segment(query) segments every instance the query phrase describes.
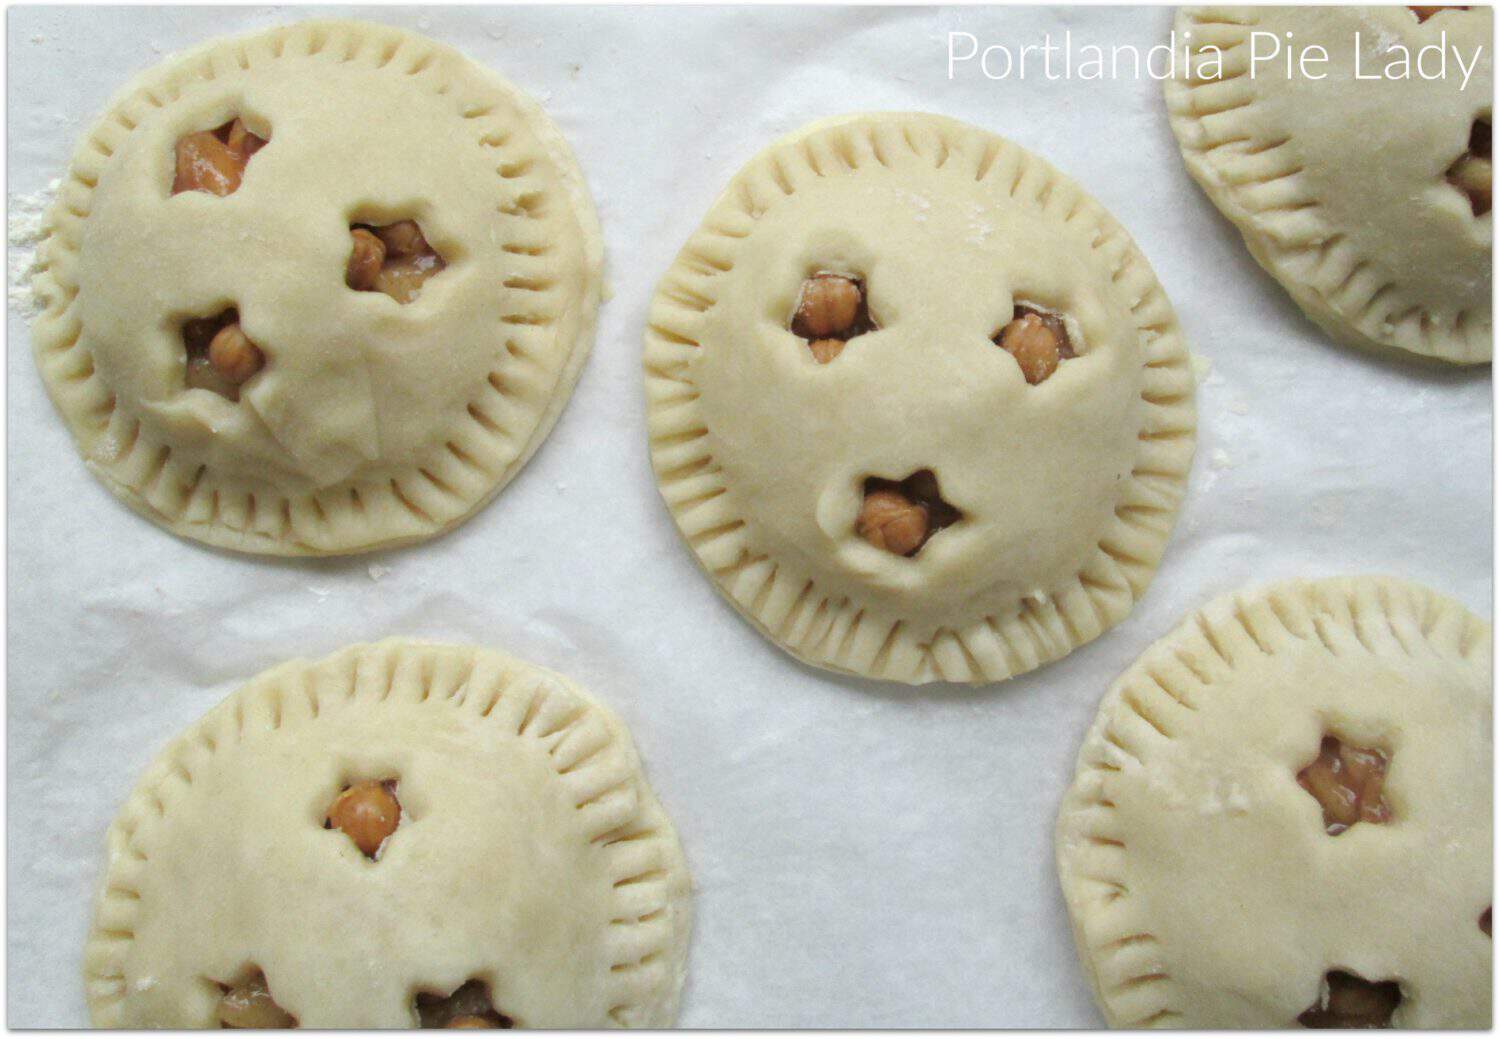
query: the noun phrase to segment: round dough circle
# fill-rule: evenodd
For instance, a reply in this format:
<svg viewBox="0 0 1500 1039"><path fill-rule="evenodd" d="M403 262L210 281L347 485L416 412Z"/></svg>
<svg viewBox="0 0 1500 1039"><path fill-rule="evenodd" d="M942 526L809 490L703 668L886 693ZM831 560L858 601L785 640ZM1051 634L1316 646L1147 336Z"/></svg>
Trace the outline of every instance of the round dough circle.
<svg viewBox="0 0 1500 1039"><path fill-rule="evenodd" d="M1407 7L1324 7L1183 8L1177 15L1174 34L1188 55L1164 86L1170 122L1189 171L1222 213L1237 226L1254 258L1285 288L1309 317L1339 342L1379 350L1396 349L1460 364L1488 363L1492 354L1492 214L1475 218L1467 197L1444 177L1450 165L1467 151L1475 117L1490 116L1492 100L1491 9L1445 10L1421 23ZM1443 42L1468 54L1482 44L1485 52L1465 90L1451 64L1448 79L1373 79L1393 45L1416 49ZM1323 46L1330 60L1315 69L1327 78L1287 74L1277 61L1260 66L1251 78L1249 56L1253 32L1295 47ZM1211 46L1223 54L1222 76L1203 66ZM1360 34L1361 79L1355 80L1355 32Z"/></svg>
<svg viewBox="0 0 1500 1039"><path fill-rule="evenodd" d="M423 991L444 997L472 978L487 982L496 1009L526 1028L669 1027L677 1012L690 926L689 877L674 829L647 786L627 731L610 711L564 678L494 651L393 640L343 650L319 662L294 661L259 675L173 741L151 765L109 830L109 857L85 954L86 987L93 1020L100 1027L214 1028L220 988L258 966L274 999L306 1028L414 1028L413 999ZM328 806L347 782L396 778L402 822L372 862L341 831L322 828Z"/></svg>
<svg viewBox="0 0 1500 1039"><path fill-rule="evenodd" d="M735 176L659 284L644 344L651 456L662 494L698 561L733 604L771 640L804 661L830 669L908 683L997 681L1058 659L1122 619L1147 586L1162 553L1184 491L1194 440L1193 377L1173 311L1153 273L1124 230L1076 185L1040 159L1002 138L951 119L920 113L856 114L813 124L770 146ZM871 546L854 529L867 476L899 480L925 468L936 472L943 498L964 514L908 559ZM831 363L819 365L788 325L803 279L821 269L861 276L878 329L853 339ZM990 341L1021 302L1062 313L1079 353L1040 385L1028 386L1014 358Z"/></svg>
<svg viewBox="0 0 1500 1039"><path fill-rule="evenodd" d="M90 469L127 503L176 533L224 548L281 556L366 551L430 537L463 521L508 482L536 449L569 396L592 340L603 249L592 202L567 144L540 108L517 89L446 46L398 29L351 21L309 21L246 37L217 40L165 62L124 87L79 145L51 216L36 286L47 307L35 325L36 359L49 392L68 424ZM344 282L351 223L416 219L448 266L405 306L380 292L353 292ZM268 361L235 401L186 385L181 323L233 307ZM215 127L238 115L270 142L250 161L240 188L225 198L194 191L171 195L175 141L185 134Z"/></svg>
<svg viewBox="0 0 1500 1039"><path fill-rule="evenodd" d="M1489 1027L1492 944L1478 922L1492 898L1491 632L1488 624L1425 588L1389 578L1348 578L1281 583L1215 600L1143 654L1109 690L1080 752L1074 783L1063 801L1056 834L1059 872L1081 960L1110 1026L1202 1029L1288 1028L1317 1001L1325 973L1339 969L1370 981L1399 980L1403 997L1393 1021L1397 1027L1432 1029ZM1327 835L1319 802L1299 785L1296 775L1317 757L1324 733L1390 755L1382 794L1395 814L1390 823L1357 823L1336 837Z"/></svg>

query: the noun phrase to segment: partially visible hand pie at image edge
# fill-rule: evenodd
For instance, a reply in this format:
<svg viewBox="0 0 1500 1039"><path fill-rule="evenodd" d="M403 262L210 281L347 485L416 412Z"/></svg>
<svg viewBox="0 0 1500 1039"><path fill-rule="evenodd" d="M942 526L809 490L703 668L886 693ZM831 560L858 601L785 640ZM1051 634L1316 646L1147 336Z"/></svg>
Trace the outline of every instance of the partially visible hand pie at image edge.
<svg viewBox="0 0 1500 1039"><path fill-rule="evenodd" d="M1235 225L1255 259L1323 330L1340 342L1377 351L1398 351L1457 364L1486 364L1492 356L1493 217L1491 213L1492 8L1476 7L1185 7L1177 13L1174 36L1189 58L1164 85L1169 120L1188 170L1221 213ZM1409 71L1404 77L1382 78L1382 56L1391 43L1413 52L1433 44L1476 51L1473 78L1465 85L1456 69L1440 80ZM1264 62L1250 75L1251 33L1300 50L1320 46L1329 60L1288 75L1278 61ZM1356 42L1363 62L1355 76Z"/></svg>
<svg viewBox="0 0 1500 1039"><path fill-rule="evenodd" d="M669 1027L674 1020L684 976L691 912L689 877L675 830L647 785L629 734L611 711L563 677L487 649L394 639L344 649L320 661L292 661L259 675L170 742L149 767L114 822L84 959L87 998L96 1027L539 1028Z"/></svg>
<svg viewBox="0 0 1500 1039"><path fill-rule="evenodd" d="M1222 596L1194 613L1139 657L1107 691L1078 755L1076 773L1059 811L1055 834L1058 874L1084 971L1109 1026L1214 1029L1322 1027L1486 1028L1490 1022L1492 859L1492 658L1490 626L1457 603L1418 585L1389 577L1290 580Z"/></svg>

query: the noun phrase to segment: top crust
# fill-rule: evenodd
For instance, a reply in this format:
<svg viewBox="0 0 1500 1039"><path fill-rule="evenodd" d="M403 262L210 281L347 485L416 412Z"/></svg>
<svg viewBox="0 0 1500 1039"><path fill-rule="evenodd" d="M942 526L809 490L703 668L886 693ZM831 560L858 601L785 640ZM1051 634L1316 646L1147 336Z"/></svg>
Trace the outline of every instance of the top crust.
<svg viewBox="0 0 1500 1039"><path fill-rule="evenodd" d="M1058 867L1081 961L1110 1026L1205 1029L1288 1028L1317 1001L1325 973L1339 969L1370 981L1397 980L1403 997L1393 1022L1398 1027L1432 1029L1489 1027L1492 943L1477 923L1492 899L1492 675L1490 626L1456 603L1416 585L1384 577L1283 582L1223 597L1197 612L1140 657L1110 688L1080 751L1074 783L1062 803L1056 834ZM1296 781L1330 729L1341 739L1391 754L1383 793L1394 814L1389 823L1356 825L1335 838L1326 834L1320 806Z"/></svg>
<svg viewBox="0 0 1500 1039"><path fill-rule="evenodd" d="M1124 618L1154 573L1182 497L1194 442L1193 378L1174 314L1153 273L1124 230L1067 178L1009 141L957 121L920 113L856 114L813 124L770 146L736 175L661 281L650 311L644 348L651 455L661 490L680 530L721 591L770 638L804 661L834 670L907 683L997 681L1057 659ZM908 560L871 546L854 533L864 478L900 480L923 468L935 471L944 498L963 515ZM853 339L830 364L818 364L787 326L803 278L824 268L861 276L878 329ZM1015 360L989 340L1022 303L1062 313L1080 350L1041 385L1028 386Z"/></svg>
<svg viewBox="0 0 1500 1039"><path fill-rule="evenodd" d="M1171 124L1190 174L1240 231L1251 253L1324 331L1345 344L1387 351L1395 349L1459 364L1486 363L1492 356L1492 214L1474 217L1466 198L1445 180L1445 170L1467 149L1472 122L1492 108L1492 12L1488 7L1443 11L1421 24L1409 8L1395 7L1184 7L1174 23L1179 44L1187 38L1190 59L1164 87ZM1360 33L1363 76L1381 67L1380 50L1395 41L1412 50L1441 41L1469 52L1485 48L1466 90L1455 72L1445 80L1354 78L1355 32ZM1250 75L1251 34L1258 32L1299 47L1321 44L1330 58L1317 81L1270 63ZM1203 57L1211 45L1224 55L1219 78Z"/></svg>
<svg viewBox="0 0 1500 1039"><path fill-rule="evenodd" d="M347 553L425 539L462 521L510 480L538 445L567 399L592 339L603 249L591 201L566 143L535 102L449 48L400 30L360 22L315 21L210 43L148 71L121 91L79 145L53 211L37 286L47 306L33 330L38 368L91 469L126 502L176 533L224 548L283 556ZM410 305L344 286L351 223L415 218L449 265ZM185 385L180 323L231 307L270 360L235 402ZM238 116L272 142L255 155L238 190L224 199L195 191L170 195L176 139Z"/></svg>
<svg viewBox="0 0 1500 1039"><path fill-rule="evenodd" d="M497 1009L527 1028L669 1027L677 1015L690 923L689 878L675 831L646 784L629 735L613 713L563 677L488 650L392 640L347 648L319 662L293 661L260 675L175 739L151 765L109 830L109 858L85 955L86 989L94 1024L103 1028L215 1028L219 987L252 967L263 971L276 1002L307 1028L414 1028L413 998L423 992L446 995L476 977L488 986ZM346 782L396 778L404 819L375 862L369 860L343 835L320 826L327 807Z"/></svg>

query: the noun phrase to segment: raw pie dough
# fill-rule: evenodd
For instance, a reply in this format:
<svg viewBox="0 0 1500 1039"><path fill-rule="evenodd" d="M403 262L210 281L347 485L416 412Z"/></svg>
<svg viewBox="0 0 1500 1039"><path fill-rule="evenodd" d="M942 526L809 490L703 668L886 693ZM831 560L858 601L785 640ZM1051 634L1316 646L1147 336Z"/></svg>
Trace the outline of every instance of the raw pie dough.
<svg viewBox="0 0 1500 1039"><path fill-rule="evenodd" d="M1356 578L1282 583L1216 600L1146 652L1110 689L1080 753L1075 781L1063 804L1057 830L1057 861L1081 959L1110 1025L1214 1029L1291 1027L1317 1001L1325 974L1336 969L1372 981L1398 980L1402 997L1393 1024L1413 1029L1489 1027L1492 942L1478 921L1492 899L1491 631L1459 605L1416 585L1391 579ZM1326 832L1318 802L1296 780L1329 732L1349 743L1382 750L1390 758L1383 793L1394 817L1386 823L1358 822L1335 837Z"/></svg>
<svg viewBox="0 0 1500 1039"><path fill-rule="evenodd" d="M1192 59L1165 88L1171 124L1190 172L1221 211L1239 228L1253 256L1332 337L1357 346L1400 349L1461 364L1488 362L1492 355L1492 215L1476 216L1466 195L1447 180L1449 167L1468 151L1472 125L1481 114L1488 123L1492 107L1492 12L1488 7L1439 11L1423 22L1407 7L1323 7L1184 8L1174 24L1180 47L1187 32ZM1367 76L1384 67L1383 51L1397 42L1412 50L1446 40L1467 54L1483 44L1483 56L1464 90L1450 56L1448 79L1354 80L1354 33L1362 38L1361 72ZM1249 75L1250 33L1265 33L1296 49L1321 44L1329 56L1323 81L1293 74L1273 61ZM1224 52L1222 79L1200 79L1201 51L1211 44Z"/></svg>
<svg viewBox="0 0 1500 1039"><path fill-rule="evenodd" d="M676 1014L689 930L689 879L675 831L646 784L628 733L612 713L564 678L488 650L393 640L348 648L320 662L294 661L262 674L173 741L148 770L109 831L109 862L86 951L86 984L93 1020L100 1027L214 1028L220 987L255 966L264 972L272 998L305 1028L414 1028L416 994L446 995L473 978L488 983L495 1008L523 1028L668 1027ZM395 778L404 815L377 860L367 859L344 833L321 826L326 809L346 782Z"/></svg>
<svg viewBox="0 0 1500 1039"><path fill-rule="evenodd" d="M571 391L592 339L603 249L592 204L566 142L535 103L500 78L431 39L368 23L315 21L209 44L168 61L126 86L80 143L53 213L38 286L47 306L35 327L36 357L47 386L91 469L126 502L176 533L240 551L288 555L360 551L430 537L464 520L512 478L547 432ZM383 223L414 218L448 265L408 304L344 284L353 222ZM181 323L232 307L268 359L236 403L207 389L187 389ZM238 190L224 198L195 190L171 196L175 141L238 116L269 143L253 156Z"/></svg>
<svg viewBox="0 0 1500 1039"><path fill-rule="evenodd" d="M1194 442L1193 378L1173 310L1149 266L1121 227L1073 183L1040 159L998 136L950 119L921 113L855 114L813 124L772 145L736 175L662 280L650 310L645 349L651 453L660 488L683 536L722 592L767 636L806 663L908 683L996 681L1060 658L1125 617L1157 567L1183 493ZM944 500L962 515L909 558L873 546L855 531L866 477L900 481L925 469L935 473ZM825 364L788 325L805 278L823 269L862 277L875 330L859 335ZM1042 383L1029 386L1016 360L991 340L1021 302L1062 314L1077 353Z"/></svg>

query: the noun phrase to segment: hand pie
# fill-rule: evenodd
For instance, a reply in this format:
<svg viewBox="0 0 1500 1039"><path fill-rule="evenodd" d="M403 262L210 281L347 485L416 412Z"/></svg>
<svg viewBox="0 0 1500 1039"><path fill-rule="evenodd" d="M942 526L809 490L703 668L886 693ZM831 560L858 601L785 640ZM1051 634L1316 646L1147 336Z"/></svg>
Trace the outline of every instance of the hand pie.
<svg viewBox="0 0 1500 1039"><path fill-rule="evenodd" d="M1123 1028L1221 1029L1390 1026L1419 1029L1484 1029L1491 1018L1492 778L1491 627L1451 601L1412 584L1381 577L1287 582L1219 598L1144 653L1109 690L1081 750L1073 785L1063 802L1056 833L1059 871L1081 959L1108 1024Z"/></svg>
<svg viewBox="0 0 1500 1039"><path fill-rule="evenodd" d="M430 538L464 520L508 482L536 448L566 401L592 340L603 250L591 201L565 141L533 100L447 47L413 34L363 22L311 21L242 38L216 40L145 73L122 90L79 145L51 216L37 286L46 306L34 329L38 368L89 466L121 499L170 530L218 547L277 555L348 553Z"/></svg>
<svg viewBox="0 0 1500 1039"><path fill-rule="evenodd" d="M1194 443L1193 377L1173 310L1150 268L1122 228L1079 188L1040 159L993 134L935 115L876 112L817 122L772 145L737 174L662 279L650 310L644 345L651 454L660 489L685 540L717 586L767 637L808 664L904 683L997 681L1060 658L1123 619L1150 582L1181 502Z"/></svg>
<svg viewBox="0 0 1500 1039"><path fill-rule="evenodd" d="M564 1029L671 1025L683 980L690 914L688 875L674 829L647 786L629 736L615 715L563 678L492 651L394 640L346 649L320 662L290 662L257 677L174 740L147 771L109 831L109 857L85 954L87 995L95 1025L112 1028L305 1027L309 1028L526 1027Z"/></svg>
<svg viewBox="0 0 1500 1039"><path fill-rule="evenodd" d="M1354 346L1403 351L1460 364L1486 363L1492 356L1492 240L1490 143L1493 93L1490 7L1186 7L1176 15L1176 38L1187 41L1189 59L1165 86L1170 122L1188 169L1220 211L1238 227L1251 253L1316 323L1337 340ZM1413 71L1401 79L1378 75L1392 60L1435 45L1478 56L1466 86L1450 55L1447 77L1427 79ZM1277 42L1300 51L1322 46L1328 61L1289 75L1280 62L1259 63L1251 76L1250 55L1253 33L1263 55Z"/></svg>

